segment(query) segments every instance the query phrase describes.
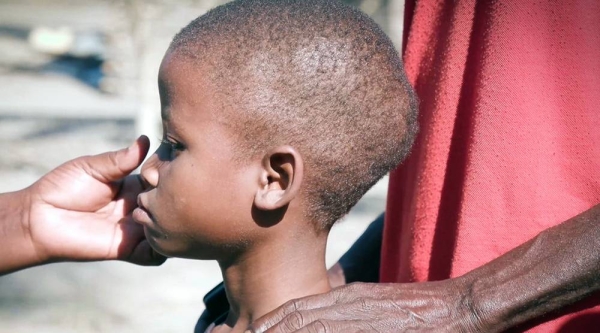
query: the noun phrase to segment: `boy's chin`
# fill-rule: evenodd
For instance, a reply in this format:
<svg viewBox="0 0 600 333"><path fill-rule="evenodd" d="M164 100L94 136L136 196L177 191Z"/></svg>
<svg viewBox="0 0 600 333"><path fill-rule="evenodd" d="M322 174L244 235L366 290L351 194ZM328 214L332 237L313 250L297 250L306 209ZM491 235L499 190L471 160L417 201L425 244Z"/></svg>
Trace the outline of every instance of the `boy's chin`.
<svg viewBox="0 0 600 333"><path fill-rule="evenodd" d="M230 247L219 246L204 244L195 244L192 246L187 246L170 239L155 239L149 238L148 240L152 248L157 252L166 257L174 257L187 259L208 260L226 260L232 256L235 251Z"/></svg>

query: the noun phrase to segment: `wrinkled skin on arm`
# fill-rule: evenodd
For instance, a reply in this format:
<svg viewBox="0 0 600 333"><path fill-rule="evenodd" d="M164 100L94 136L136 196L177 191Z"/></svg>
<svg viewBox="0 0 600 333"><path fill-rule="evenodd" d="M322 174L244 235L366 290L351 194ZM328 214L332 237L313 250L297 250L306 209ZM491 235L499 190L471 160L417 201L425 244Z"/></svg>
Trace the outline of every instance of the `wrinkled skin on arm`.
<svg viewBox="0 0 600 333"><path fill-rule="evenodd" d="M405 330L409 331L440 332L478 332L478 322L464 315L468 310L467 297L460 297L458 281L449 281L414 284L390 284L356 283L336 288L329 293L310 297L289 302L272 314L268 319L264 317L253 324L254 332L395 332Z"/></svg>
<svg viewBox="0 0 600 333"><path fill-rule="evenodd" d="M328 293L291 301L254 322L248 330L252 332L393 332L401 331L420 332L500 332L562 308L586 297L600 289L600 204L557 226L544 231L533 239L485 265L461 277L437 282L406 284L370 284L360 283L341 286Z"/></svg>

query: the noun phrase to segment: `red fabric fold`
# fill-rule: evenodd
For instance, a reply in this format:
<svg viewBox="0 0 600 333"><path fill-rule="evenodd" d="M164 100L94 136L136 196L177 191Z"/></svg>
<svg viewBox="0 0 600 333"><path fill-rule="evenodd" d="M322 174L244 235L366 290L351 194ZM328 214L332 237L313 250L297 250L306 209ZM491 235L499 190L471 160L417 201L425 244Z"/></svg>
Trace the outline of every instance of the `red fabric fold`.
<svg viewBox="0 0 600 333"><path fill-rule="evenodd" d="M431 1L407 0L405 20L404 60L408 77L420 99L420 132L412 152L407 161L391 174L382 253L381 282L406 282L440 280L461 275L499 256L532 238L543 230L569 219L600 202L600 2L595 0L571 2L561 1ZM531 329L531 332L557 332L574 316L561 318ZM595 308L586 312L600 313L600 309Z"/></svg>

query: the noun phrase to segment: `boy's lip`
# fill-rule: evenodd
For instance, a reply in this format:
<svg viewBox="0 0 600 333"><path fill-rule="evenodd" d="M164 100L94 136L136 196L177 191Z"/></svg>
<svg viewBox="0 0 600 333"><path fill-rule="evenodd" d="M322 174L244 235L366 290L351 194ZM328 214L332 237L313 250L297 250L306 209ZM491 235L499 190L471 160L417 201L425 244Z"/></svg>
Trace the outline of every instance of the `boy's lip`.
<svg viewBox="0 0 600 333"><path fill-rule="evenodd" d="M145 207L143 203L143 198L142 200L141 195L138 195L137 199L137 203L138 207L133 210L132 215L133 218L135 222L142 224L148 224L152 222L152 218L151 215Z"/></svg>
<svg viewBox="0 0 600 333"><path fill-rule="evenodd" d="M147 211L142 208L138 207L137 206L132 213L133 220L138 223L144 225L151 223L151 219L150 216Z"/></svg>

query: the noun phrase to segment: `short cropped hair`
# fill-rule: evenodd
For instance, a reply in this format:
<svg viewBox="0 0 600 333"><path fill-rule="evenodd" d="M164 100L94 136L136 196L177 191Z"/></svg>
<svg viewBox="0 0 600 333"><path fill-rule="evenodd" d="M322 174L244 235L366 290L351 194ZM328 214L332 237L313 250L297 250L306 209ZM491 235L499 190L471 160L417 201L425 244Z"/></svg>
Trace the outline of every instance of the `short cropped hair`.
<svg viewBox="0 0 600 333"><path fill-rule="evenodd" d="M417 99L406 78L402 62L391 41L371 18L356 9L336 0L239 0L220 6L193 21L174 37L170 50L210 68L209 75L223 104L223 115L238 136L240 157L254 157L280 145L289 145L297 149L304 158L305 174L306 214L319 230L327 230L356 204L366 191L407 156L417 131Z"/></svg>

